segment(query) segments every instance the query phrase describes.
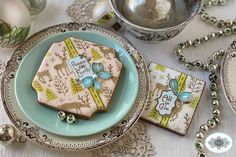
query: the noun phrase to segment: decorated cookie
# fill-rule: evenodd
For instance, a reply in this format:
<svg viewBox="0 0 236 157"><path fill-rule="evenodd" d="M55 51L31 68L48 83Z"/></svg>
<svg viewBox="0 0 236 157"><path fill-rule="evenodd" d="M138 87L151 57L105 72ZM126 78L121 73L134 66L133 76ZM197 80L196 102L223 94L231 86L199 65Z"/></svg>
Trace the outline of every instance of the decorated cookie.
<svg viewBox="0 0 236 157"><path fill-rule="evenodd" d="M142 115L142 118L157 125L177 133L183 135L185 135L191 123L192 119L201 97L205 84L205 82L181 72L171 69L165 66L159 64L151 63L149 66L150 77L151 81L150 101L147 105L147 107Z"/></svg>
<svg viewBox="0 0 236 157"><path fill-rule="evenodd" d="M112 49L105 46L75 38L68 38L61 42L52 44L45 56L32 82L33 87L37 93L39 102L44 105L51 107L59 111L63 111L67 113L71 113L83 118L90 118L96 111L107 111L110 102L119 78L122 68L122 64L116 57L116 52Z"/></svg>

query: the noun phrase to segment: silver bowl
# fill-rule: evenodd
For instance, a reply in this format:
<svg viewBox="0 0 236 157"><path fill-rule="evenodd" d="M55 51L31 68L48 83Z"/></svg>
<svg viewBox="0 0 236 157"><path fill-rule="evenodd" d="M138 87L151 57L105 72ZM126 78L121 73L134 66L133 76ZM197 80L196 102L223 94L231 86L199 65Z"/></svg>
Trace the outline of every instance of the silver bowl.
<svg viewBox="0 0 236 157"><path fill-rule="evenodd" d="M202 4L202 0L109 0L111 6L118 18L118 22L128 31L133 35L138 38L142 40L155 42L156 41L160 41L167 40L174 37L182 31L188 23L192 20L195 15L197 15L201 8Z"/></svg>

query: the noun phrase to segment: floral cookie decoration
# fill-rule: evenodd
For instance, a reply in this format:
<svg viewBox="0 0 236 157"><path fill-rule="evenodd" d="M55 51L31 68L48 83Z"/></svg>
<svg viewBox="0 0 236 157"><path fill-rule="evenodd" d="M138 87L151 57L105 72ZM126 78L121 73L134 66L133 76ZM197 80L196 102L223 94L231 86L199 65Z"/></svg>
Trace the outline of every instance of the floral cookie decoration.
<svg viewBox="0 0 236 157"><path fill-rule="evenodd" d="M184 92L184 91L179 93L179 88L177 79L170 79L169 84L169 86L173 92L177 97L179 101L185 103L189 101L191 94L191 92Z"/></svg>
<svg viewBox="0 0 236 157"><path fill-rule="evenodd" d="M45 56L32 82L32 86L37 93L40 104L48 106L59 111L57 115L60 120L66 121L70 124L74 123L76 119L75 116L86 119L91 118L94 113L98 111L107 111L110 102L121 73L123 65L116 57L116 52L112 49L103 45L100 45L92 42L70 37L59 43L52 44Z"/></svg>
<svg viewBox="0 0 236 157"><path fill-rule="evenodd" d="M104 70L104 66L100 63L92 63L92 69L94 73L93 76L86 76L86 77L82 79L83 86L86 88L91 88L89 87L94 86L96 90L100 90L101 89L101 85L97 79L98 78L105 80L107 80L111 78L112 76L112 74L108 72L105 72Z"/></svg>

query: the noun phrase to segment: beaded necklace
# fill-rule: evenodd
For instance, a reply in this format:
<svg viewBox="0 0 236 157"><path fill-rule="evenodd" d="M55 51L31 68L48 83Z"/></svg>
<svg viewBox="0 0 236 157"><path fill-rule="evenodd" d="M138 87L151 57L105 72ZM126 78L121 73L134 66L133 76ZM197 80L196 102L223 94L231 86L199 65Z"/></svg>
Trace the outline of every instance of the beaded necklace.
<svg viewBox="0 0 236 157"><path fill-rule="evenodd" d="M202 37L194 40L190 40L183 42L179 43L174 53L177 57L178 61L185 66L189 70L193 69L197 69L210 72L209 77L210 84L209 86L211 99L212 99L211 103L213 108L212 113L212 117L208 119L206 123L201 125L196 135L195 149L197 150L197 157L206 157L206 153L204 152L204 148L203 141L206 134L211 130L218 126L220 123L221 108L220 99L218 95L218 86L217 75L220 68L219 64L221 59L225 55L226 51L222 49L218 50L210 56L207 63L203 63L202 61L198 60L191 61L186 58L182 53L183 49L192 47L196 47L209 41L218 38L226 37L233 34L236 34L236 19L232 20L220 20L213 16L211 16L206 12L207 8L211 7L211 6L215 5L221 6L226 4L228 0L209 0L204 3L202 8L199 13L201 20L205 22L215 26L219 28L220 30L213 32Z"/></svg>

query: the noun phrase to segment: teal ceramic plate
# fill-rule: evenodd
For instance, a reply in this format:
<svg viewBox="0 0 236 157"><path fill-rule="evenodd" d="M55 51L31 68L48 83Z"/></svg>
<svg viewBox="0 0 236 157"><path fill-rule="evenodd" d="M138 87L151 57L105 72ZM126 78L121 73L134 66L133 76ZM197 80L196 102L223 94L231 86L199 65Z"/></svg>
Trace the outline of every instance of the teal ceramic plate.
<svg viewBox="0 0 236 157"><path fill-rule="evenodd" d="M75 137L73 136L86 136L98 133L107 129L113 126L122 120L128 113L132 107L136 99L139 87L139 79L137 70L134 62L131 57L128 53L117 41L110 37L99 32L94 31L76 31L61 33L52 36L45 39L35 46L30 51L24 58L20 65L16 75L15 84L15 93L17 101L20 107L23 112L31 121L44 130L58 135ZM37 102L37 95L31 86L31 83L47 51L52 43L60 42L69 37L78 37L82 39L87 40L108 46L109 47L114 48L117 52L119 59L123 64L124 68L121 74L119 82L114 94L112 98L110 106L107 112L100 113L96 113L90 120L84 120L80 119L78 123L71 125L64 122L58 120L56 115L57 111L48 108L43 106Z"/></svg>

